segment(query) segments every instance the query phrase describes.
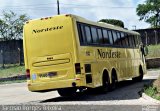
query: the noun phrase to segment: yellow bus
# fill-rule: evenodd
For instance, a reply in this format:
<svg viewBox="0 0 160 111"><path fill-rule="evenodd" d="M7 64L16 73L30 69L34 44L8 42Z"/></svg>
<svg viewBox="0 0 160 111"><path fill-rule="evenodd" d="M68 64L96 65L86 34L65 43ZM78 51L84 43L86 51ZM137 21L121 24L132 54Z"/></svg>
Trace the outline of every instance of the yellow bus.
<svg viewBox="0 0 160 111"><path fill-rule="evenodd" d="M85 19L75 15L68 14L64 15L60 15L33 20L28 20L24 26L23 40L24 48L25 65L27 77L28 89L33 92L45 92L55 90L62 96L69 96L74 95L77 91L85 89L99 88L101 92L106 92L111 89L115 89L117 82L127 79L132 78L137 81L141 81L143 78L143 76L146 72L146 67L144 50L141 43L141 39L139 33L132 31L127 30L119 27L104 23L93 22Z"/></svg>

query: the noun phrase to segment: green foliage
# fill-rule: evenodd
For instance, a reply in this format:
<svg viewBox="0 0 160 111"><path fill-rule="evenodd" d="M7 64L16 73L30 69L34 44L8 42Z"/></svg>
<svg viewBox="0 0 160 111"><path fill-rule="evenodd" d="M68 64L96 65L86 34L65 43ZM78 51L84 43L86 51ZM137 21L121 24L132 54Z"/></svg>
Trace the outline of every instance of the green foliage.
<svg viewBox="0 0 160 111"><path fill-rule="evenodd" d="M25 70L24 66L11 66L13 67L3 68L5 69L0 69L0 78L9 77L16 76L20 75L25 74Z"/></svg>
<svg viewBox="0 0 160 111"><path fill-rule="evenodd" d="M160 0L145 0L147 1L143 4L139 4L136 10L137 14L140 18L140 20L143 20L148 23L151 24L152 27L156 28L160 27Z"/></svg>
<svg viewBox="0 0 160 111"><path fill-rule="evenodd" d="M160 75L159 78L157 80L153 81L153 83L149 85L145 85L144 88L144 93L151 97L155 99L160 100L160 90L159 92L160 87L159 82L160 84Z"/></svg>
<svg viewBox="0 0 160 111"><path fill-rule="evenodd" d="M29 19L26 14L18 15L15 13L11 11L7 12L3 11L3 18L0 18L0 37L4 39L5 40L17 39L21 39L22 38L23 26L26 20L27 21Z"/></svg>
<svg viewBox="0 0 160 111"><path fill-rule="evenodd" d="M114 25L124 28L124 24L121 20L111 19L102 19L98 22L102 22Z"/></svg>
<svg viewBox="0 0 160 111"><path fill-rule="evenodd" d="M153 96L158 93L157 90L157 88L156 87L148 86L150 87L145 87L144 92L148 95L152 97Z"/></svg>
<svg viewBox="0 0 160 111"><path fill-rule="evenodd" d="M160 95L159 95L156 87L152 86L146 86L148 87L144 87L144 93L151 97L155 99L160 100Z"/></svg>

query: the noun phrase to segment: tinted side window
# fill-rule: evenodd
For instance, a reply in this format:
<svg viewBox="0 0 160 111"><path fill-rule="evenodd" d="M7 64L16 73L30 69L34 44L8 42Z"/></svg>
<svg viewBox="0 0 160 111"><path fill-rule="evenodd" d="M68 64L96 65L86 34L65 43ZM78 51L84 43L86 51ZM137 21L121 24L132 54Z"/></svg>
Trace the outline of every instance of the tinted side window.
<svg viewBox="0 0 160 111"><path fill-rule="evenodd" d="M109 29L108 33L110 44L113 44L112 35L112 33Z"/></svg>
<svg viewBox="0 0 160 111"><path fill-rule="evenodd" d="M132 39L133 47L137 47L136 46L134 35L131 35Z"/></svg>
<svg viewBox="0 0 160 111"><path fill-rule="evenodd" d="M81 26L80 24L77 24L78 32L79 36L80 44L83 44L83 39L82 35Z"/></svg>
<svg viewBox="0 0 160 111"><path fill-rule="evenodd" d="M101 29L97 29L99 39L99 43L102 44L104 43L103 39L102 30Z"/></svg>
<svg viewBox="0 0 160 111"><path fill-rule="evenodd" d="M139 45L140 45L142 41L141 36L138 35L137 38L138 36L138 41Z"/></svg>
<svg viewBox="0 0 160 111"><path fill-rule="evenodd" d="M126 47L127 46L124 33L122 31L121 34L121 41L123 46Z"/></svg>
<svg viewBox="0 0 160 111"><path fill-rule="evenodd" d="M81 24L80 27L81 32L84 45L85 43L86 45L86 41L84 29L84 25Z"/></svg>
<svg viewBox="0 0 160 111"><path fill-rule="evenodd" d="M87 43L92 43L91 35L90 28L89 26L85 26L85 30Z"/></svg>
<svg viewBox="0 0 160 111"><path fill-rule="evenodd" d="M120 32L117 32L118 41L117 39L117 41L119 46L122 46L121 40L121 36Z"/></svg>
<svg viewBox="0 0 160 111"><path fill-rule="evenodd" d="M93 43L98 43L98 40L97 31L95 27L91 27L91 31Z"/></svg>
<svg viewBox="0 0 160 111"><path fill-rule="evenodd" d="M125 39L127 48L129 45L128 35L129 34L125 33Z"/></svg>
<svg viewBox="0 0 160 111"><path fill-rule="evenodd" d="M129 47L133 47L133 45L132 36L130 35L128 35Z"/></svg>
<svg viewBox="0 0 160 111"><path fill-rule="evenodd" d="M138 45L138 40L137 35L134 35L134 39L136 47L138 48L139 44Z"/></svg>
<svg viewBox="0 0 160 111"><path fill-rule="evenodd" d="M116 32L117 31L112 31L114 43L116 45L118 45L118 38Z"/></svg>
<svg viewBox="0 0 160 111"><path fill-rule="evenodd" d="M84 25L79 23L77 25L79 37L80 43L81 45L86 44L86 42L84 30Z"/></svg>
<svg viewBox="0 0 160 111"><path fill-rule="evenodd" d="M103 29L103 34L104 40L104 44L110 44L110 43L107 30L105 29Z"/></svg>

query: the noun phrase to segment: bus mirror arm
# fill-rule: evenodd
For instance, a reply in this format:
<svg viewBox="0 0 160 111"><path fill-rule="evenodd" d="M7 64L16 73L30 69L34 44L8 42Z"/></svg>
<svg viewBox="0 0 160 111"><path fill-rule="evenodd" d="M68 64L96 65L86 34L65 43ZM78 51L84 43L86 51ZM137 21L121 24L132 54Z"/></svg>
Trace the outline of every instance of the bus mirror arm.
<svg viewBox="0 0 160 111"><path fill-rule="evenodd" d="M144 55L147 56L148 54L148 47L146 46L143 47L144 53Z"/></svg>
<svg viewBox="0 0 160 111"><path fill-rule="evenodd" d="M142 55L147 56L148 54L148 47L143 45L142 43L140 46L140 49L142 53Z"/></svg>

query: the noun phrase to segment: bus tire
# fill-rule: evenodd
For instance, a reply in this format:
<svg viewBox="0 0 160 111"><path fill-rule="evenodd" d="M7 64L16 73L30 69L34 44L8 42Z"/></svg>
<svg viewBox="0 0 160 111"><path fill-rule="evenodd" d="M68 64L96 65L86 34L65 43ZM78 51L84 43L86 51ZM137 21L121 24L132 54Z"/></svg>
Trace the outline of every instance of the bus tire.
<svg viewBox="0 0 160 111"><path fill-rule="evenodd" d="M112 73L112 79L111 77L112 81L111 85L110 90L115 90L117 86L118 80L117 79L117 75L115 70L113 70Z"/></svg>
<svg viewBox="0 0 160 111"><path fill-rule="evenodd" d="M143 70L141 66L140 65L139 72L139 76L137 77L132 78L133 81L137 82L141 82L143 79L143 74L144 76L143 71Z"/></svg>
<svg viewBox="0 0 160 111"><path fill-rule="evenodd" d="M100 87L100 91L103 93L107 93L110 89L110 79L107 71L104 71L102 79L102 87Z"/></svg>
<svg viewBox="0 0 160 111"><path fill-rule="evenodd" d="M75 96L76 94L77 89L75 88L66 88L62 89L59 89L57 90L59 95L65 97L71 96Z"/></svg>

